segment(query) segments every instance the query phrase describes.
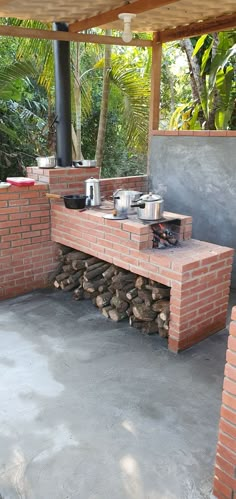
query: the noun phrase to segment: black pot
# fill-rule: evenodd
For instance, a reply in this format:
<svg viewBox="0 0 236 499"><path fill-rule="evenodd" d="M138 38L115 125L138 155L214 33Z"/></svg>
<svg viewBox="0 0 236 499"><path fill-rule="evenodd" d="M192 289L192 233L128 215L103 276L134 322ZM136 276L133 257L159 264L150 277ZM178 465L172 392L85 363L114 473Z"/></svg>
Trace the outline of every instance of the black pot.
<svg viewBox="0 0 236 499"><path fill-rule="evenodd" d="M81 209L85 208L86 198L88 196L82 195L66 195L64 196L63 196L65 207L69 209Z"/></svg>

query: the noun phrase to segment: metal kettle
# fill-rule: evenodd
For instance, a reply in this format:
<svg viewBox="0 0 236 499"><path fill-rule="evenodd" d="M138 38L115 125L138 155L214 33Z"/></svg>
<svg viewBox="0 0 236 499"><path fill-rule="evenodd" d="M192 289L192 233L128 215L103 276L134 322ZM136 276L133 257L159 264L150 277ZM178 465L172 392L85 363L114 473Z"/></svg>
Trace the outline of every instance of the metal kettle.
<svg viewBox="0 0 236 499"><path fill-rule="evenodd" d="M100 182L99 180L92 177L88 178L90 179L85 180L86 191L85 193L87 198L86 201L87 206L98 206L101 204L100 187Z"/></svg>

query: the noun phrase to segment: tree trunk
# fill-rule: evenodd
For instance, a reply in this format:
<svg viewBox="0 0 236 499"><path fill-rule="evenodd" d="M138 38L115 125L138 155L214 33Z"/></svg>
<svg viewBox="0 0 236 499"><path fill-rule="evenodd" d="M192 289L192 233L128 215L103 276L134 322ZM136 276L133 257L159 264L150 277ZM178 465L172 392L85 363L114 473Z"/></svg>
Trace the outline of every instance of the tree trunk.
<svg viewBox="0 0 236 499"><path fill-rule="evenodd" d="M199 64L196 56L192 57L193 51L193 47L192 43L190 39L185 39L180 41L180 45L181 49L185 52L187 58L190 74L190 80L192 91L193 99L199 102L200 104L201 100L201 96L203 88L203 79L200 73L201 73Z"/></svg>
<svg viewBox="0 0 236 499"><path fill-rule="evenodd" d="M219 94L216 87L215 87L212 94L211 101L211 106L209 110L209 113L208 118L206 124L206 129L213 130L215 130L215 118L216 112L219 106ZM217 33L213 33L213 38L214 40L212 50L211 60L213 60L217 53L217 49L219 44L219 38Z"/></svg>
<svg viewBox="0 0 236 499"><path fill-rule="evenodd" d="M105 139L108 110L109 95L110 79L109 72L111 64L111 46L106 44L105 49L104 63L103 76L103 86L101 106L99 124L96 149L96 154L97 166L101 168L102 166L104 150ZM111 30L106 30L106 35L109 36L111 35Z"/></svg>

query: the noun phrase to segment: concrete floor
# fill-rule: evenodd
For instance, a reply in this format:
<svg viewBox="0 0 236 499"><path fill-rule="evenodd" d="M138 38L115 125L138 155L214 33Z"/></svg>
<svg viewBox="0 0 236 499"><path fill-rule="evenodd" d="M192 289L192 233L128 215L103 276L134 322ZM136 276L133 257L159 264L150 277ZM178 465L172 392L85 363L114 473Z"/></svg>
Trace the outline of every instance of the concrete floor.
<svg viewBox="0 0 236 499"><path fill-rule="evenodd" d="M221 396L227 333L222 332L177 356L167 351L166 342L158 337L146 337L124 324L114 324L102 317L90 302L72 302L70 296L47 290L0 303L0 497L7 499L199 499L210 498ZM235 294L232 301L236 303Z"/></svg>

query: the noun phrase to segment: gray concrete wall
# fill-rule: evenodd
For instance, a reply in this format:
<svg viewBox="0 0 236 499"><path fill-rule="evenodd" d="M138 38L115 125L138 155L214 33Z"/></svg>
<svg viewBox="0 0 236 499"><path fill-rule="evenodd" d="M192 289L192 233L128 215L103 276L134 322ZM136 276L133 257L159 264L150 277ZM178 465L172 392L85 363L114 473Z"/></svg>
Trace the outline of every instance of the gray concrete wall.
<svg viewBox="0 0 236 499"><path fill-rule="evenodd" d="M166 210L193 216L193 238L231 247L236 249L236 137L209 137L173 136L154 136L151 141L150 160L150 181L152 189L164 195ZM236 289L236 260L235 258L233 273L232 286Z"/></svg>

